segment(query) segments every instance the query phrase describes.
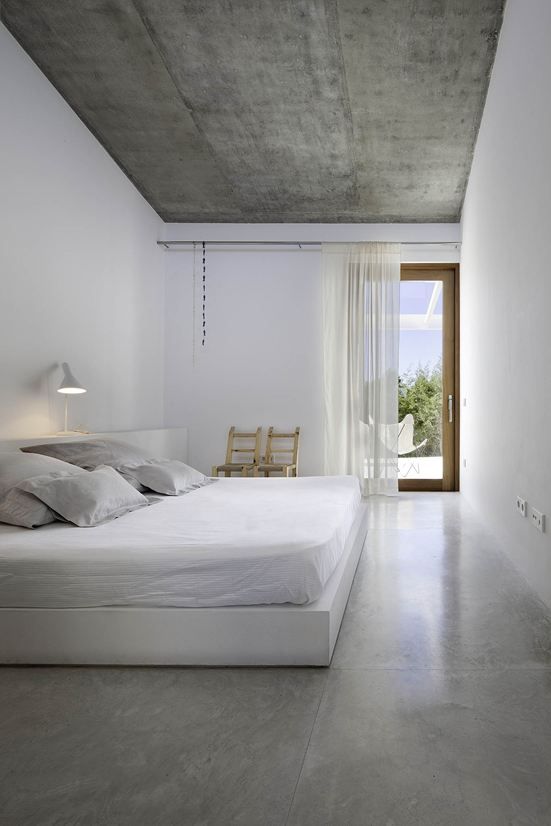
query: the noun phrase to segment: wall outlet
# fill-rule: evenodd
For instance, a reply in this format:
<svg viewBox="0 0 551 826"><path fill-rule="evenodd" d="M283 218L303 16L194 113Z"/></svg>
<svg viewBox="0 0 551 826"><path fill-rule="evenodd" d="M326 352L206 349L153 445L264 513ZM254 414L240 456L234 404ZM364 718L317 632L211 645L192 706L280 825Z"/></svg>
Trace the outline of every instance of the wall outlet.
<svg viewBox="0 0 551 826"><path fill-rule="evenodd" d="M527 504L526 500L517 495L516 502L517 512L523 517L527 517Z"/></svg>
<svg viewBox="0 0 551 826"><path fill-rule="evenodd" d="M541 532L545 532L545 515L534 508L530 508L531 523L535 527Z"/></svg>

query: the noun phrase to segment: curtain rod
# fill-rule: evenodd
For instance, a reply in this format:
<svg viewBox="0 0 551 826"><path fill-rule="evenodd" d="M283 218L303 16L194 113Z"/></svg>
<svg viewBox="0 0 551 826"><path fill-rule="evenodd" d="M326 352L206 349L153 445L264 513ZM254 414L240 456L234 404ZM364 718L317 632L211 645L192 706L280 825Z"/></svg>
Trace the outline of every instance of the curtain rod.
<svg viewBox="0 0 551 826"><path fill-rule="evenodd" d="M219 240L207 240L203 241L183 240L168 240L166 241L157 241L157 246L162 246L168 249L172 246L183 245L200 245L204 243L208 245L265 246L265 245L276 246L297 246L300 248L304 246L320 246L327 243L338 244L369 243L370 242L342 241L337 241L331 242L323 241L287 241L275 240L271 241L265 240L249 240L243 241L229 240L225 241ZM405 246L417 245L434 246L444 245L449 246L457 246L461 245L461 241L416 241L406 242L393 241L384 243L398 243Z"/></svg>

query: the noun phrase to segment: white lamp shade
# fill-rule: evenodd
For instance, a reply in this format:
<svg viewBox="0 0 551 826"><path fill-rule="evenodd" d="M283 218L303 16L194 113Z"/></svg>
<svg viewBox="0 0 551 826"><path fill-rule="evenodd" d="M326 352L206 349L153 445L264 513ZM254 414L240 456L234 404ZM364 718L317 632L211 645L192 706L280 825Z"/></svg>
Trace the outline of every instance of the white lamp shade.
<svg viewBox="0 0 551 826"><path fill-rule="evenodd" d="M58 392L64 394L78 394L85 393L86 389L76 380L69 367L68 363L65 362L61 364L64 374L64 376L59 388L58 387Z"/></svg>

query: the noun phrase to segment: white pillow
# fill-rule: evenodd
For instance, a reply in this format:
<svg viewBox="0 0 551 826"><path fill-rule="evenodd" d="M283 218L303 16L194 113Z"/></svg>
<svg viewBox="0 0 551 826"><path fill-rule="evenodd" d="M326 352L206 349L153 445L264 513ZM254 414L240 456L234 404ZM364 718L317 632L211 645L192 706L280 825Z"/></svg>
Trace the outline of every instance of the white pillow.
<svg viewBox="0 0 551 826"><path fill-rule="evenodd" d="M93 527L112 520L136 509L148 506L150 502L111 467L104 466L89 472L85 471L78 475L62 477L55 479L47 477L36 477L20 484L20 489L36 496L61 518L80 527Z"/></svg>
<svg viewBox="0 0 551 826"><path fill-rule="evenodd" d="M55 521L55 515L47 505L31 494L20 489L20 483L37 476L45 476L49 478L78 475L87 472L67 463L51 457L34 454L25 454L18 452L0 454L0 521L10 524L27 528L31 528L50 523Z"/></svg>
<svg viewBox="0 0 551 826"><path fill-rule="evenodd" d="M193 468L177 460L153 460L137 465L126 465L119 468L119 472L123 472L127 479L134 478L137 482L155 492L167 495L181 495L204 485L209 484L212 480Z"/></svg>

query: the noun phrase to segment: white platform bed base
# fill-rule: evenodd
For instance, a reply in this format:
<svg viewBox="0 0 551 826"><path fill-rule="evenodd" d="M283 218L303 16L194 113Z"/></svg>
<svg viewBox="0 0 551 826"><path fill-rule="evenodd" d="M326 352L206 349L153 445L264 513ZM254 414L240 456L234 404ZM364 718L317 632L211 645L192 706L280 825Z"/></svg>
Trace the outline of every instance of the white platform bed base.
<svg viewBox="0 0 551 826"><path fill-rule="evenodd" d="M64 608L0 608L0 664L118 665L287 666L325 666L330 663L355 572L363 547L367 530L367 506L362 502L352 526L340 561L317 601L308 605L281 604L249 606L181 608L129 607ZM187 461L187 430L183 428L70 435L69 440L95 438L99 436L118 438L135 444L155 455L167 456ZM47 438L0 441L0 451L15 450Z"/></svg>
<svg viewBox="0 0 551 826"><path fill-rule="evenodd" d="M238 666L326 666L330 663L358 562L364 545L367 529L367 506L362 503L349 534L341 560L328 582L321 597L316 602L303 606L287 604L279 605L218 607L214 608L62 608L54 609L0 608L0 663L5 664Z"/></svg>

